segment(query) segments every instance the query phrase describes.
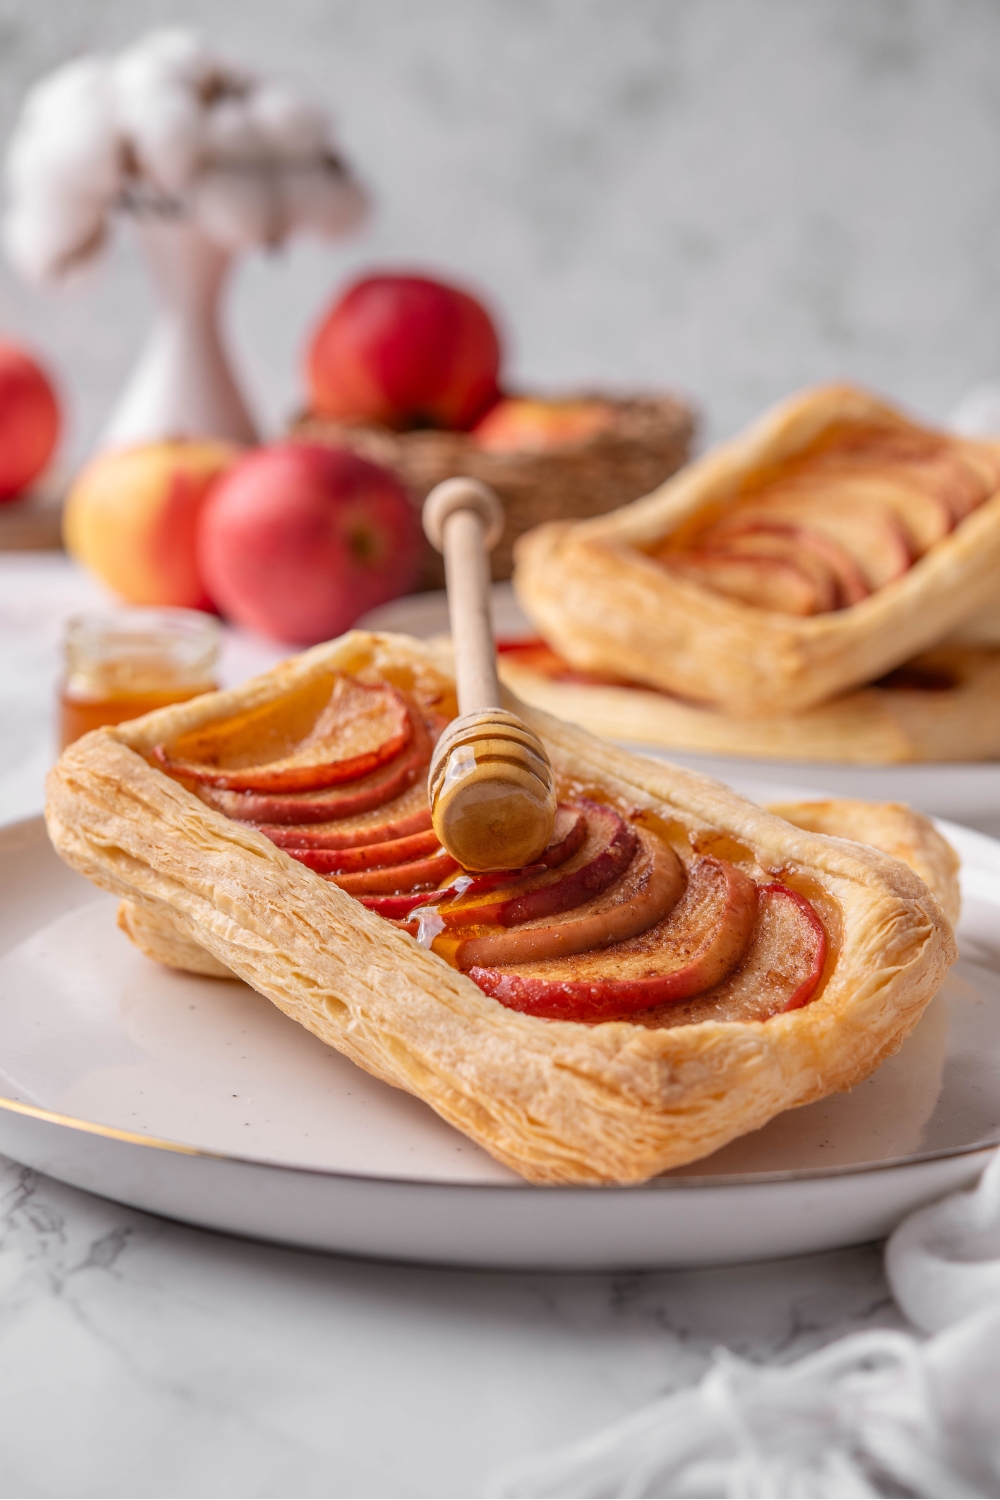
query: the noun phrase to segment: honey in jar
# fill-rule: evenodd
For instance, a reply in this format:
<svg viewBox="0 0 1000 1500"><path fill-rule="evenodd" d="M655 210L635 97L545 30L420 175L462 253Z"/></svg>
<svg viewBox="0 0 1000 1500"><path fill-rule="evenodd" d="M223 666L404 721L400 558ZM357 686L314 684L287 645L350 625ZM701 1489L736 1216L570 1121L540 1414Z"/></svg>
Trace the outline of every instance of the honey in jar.
<svg viewBox="0 0 1000 1500"><path fill-rule="evenodd" d="M92 729L137 718L155 709L180 702L214 689L220 641L219 624L214 617L195 610L134 608L76 616L68 622L65 639L65 674L60 688L59 735L61 749Z"/></svg>

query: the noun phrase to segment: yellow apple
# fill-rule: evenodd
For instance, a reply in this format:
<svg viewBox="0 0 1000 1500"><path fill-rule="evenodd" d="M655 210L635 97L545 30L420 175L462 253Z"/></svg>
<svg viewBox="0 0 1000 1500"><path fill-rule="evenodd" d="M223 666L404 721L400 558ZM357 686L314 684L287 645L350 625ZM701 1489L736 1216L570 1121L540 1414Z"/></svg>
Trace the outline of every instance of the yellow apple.
<svg viewBox="0 0 1000 1500"><path fill-rule="evenodd" d="M597 399L553 399L518 397L506 397L497 402L473 430L472 437L478 446L487 451L500 453L539 452L580 442L610 424L613 409L607 402Z"/></svg>
<svg viewBox="0 0 1000 1500"><path fill-rule="evenodd" d="M199 512L215 480L231 466L240 453L234 445L222 441L176 439L100 453L79 473L70 490L63 518L66 550L125 600L134 604L199 608L211 607L196 562L196 529Z"/></svg>

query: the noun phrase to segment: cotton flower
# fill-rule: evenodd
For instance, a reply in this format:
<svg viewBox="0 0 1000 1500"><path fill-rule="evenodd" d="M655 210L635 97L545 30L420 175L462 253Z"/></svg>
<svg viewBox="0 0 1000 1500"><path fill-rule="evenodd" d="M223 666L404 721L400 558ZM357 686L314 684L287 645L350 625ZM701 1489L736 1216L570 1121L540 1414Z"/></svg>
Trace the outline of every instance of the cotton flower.
<svg viewBox="0 0 1000 1500"><path fill-rule="evenodd" d="M170 28L155 30L113 58L84 57L57 70L28 93L6 155L8 208L2 234L9 255L23 275L38 281L56 279L92 258L104 243L114 209L186 216L218 243L232 250L278 243L296 231L336 236L355 226L366 210L365 196L339 160L325 112L281 82L259 78L217 56L188 30Z"/></svg>
<svg viewBox="0 0 1000 1500"><path fill-rule="evenodd" d="M100 59L84 58L62 67L33 88L28 95L7 152L6 171L9 205L3 233L12 262L28 279L41 280L64 274L91 255L103 241L107 216L119 190L122 144L118 131L107 67Z"/></svg>

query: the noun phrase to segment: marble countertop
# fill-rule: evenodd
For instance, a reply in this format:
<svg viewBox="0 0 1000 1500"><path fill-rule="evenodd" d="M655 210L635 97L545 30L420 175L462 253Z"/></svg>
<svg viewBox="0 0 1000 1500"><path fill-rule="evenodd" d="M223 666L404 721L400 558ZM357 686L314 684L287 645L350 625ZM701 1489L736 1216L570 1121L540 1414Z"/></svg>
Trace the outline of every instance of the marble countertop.
<svg viewBox="0 0 1000 1500"><path fill-rule="evenodd" d="M160 1220L90 1197L0 1158L0 1495L465 1495L482 1493L493 1468L587 1434L657 1396L695 1381L719 1344L758 1361L788 1361L850 1330L903 1325L884 1280L879 1246L731 1268L622 1275L567 1275L462 1271L360 1262L237 1241ZM44 773L52 754L52 711L62 619L77 609L101 602L100 593L61 556L24 554L0 559L0 821L39 811ZM275 656L265 644L233 636L227 642L223 674L235 681Z"/></svg>

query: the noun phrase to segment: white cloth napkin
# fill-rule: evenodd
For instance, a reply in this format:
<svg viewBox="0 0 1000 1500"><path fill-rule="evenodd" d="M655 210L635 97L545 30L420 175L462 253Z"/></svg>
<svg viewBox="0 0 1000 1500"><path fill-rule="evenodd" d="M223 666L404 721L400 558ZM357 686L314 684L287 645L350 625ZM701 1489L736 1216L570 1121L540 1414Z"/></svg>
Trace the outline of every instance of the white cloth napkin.
<svg viewBox="0 0 1000 1500"><path fill-rule="evenodd" d="M910 1215L888 1240L885 1267L897 1301L918 1330L935 1335L926 1341L902 1332L875 1331L848 1336L787 1367L757 1367L720 1350L699 1385L664 1398L576 1445L508 1468L495 1476L487 1493L505 1497L822 1497L909 1495L933 1497L988 1497L1000 1495L1000 1152L996 1153L975 1190L957 1193Z"/></svg>

